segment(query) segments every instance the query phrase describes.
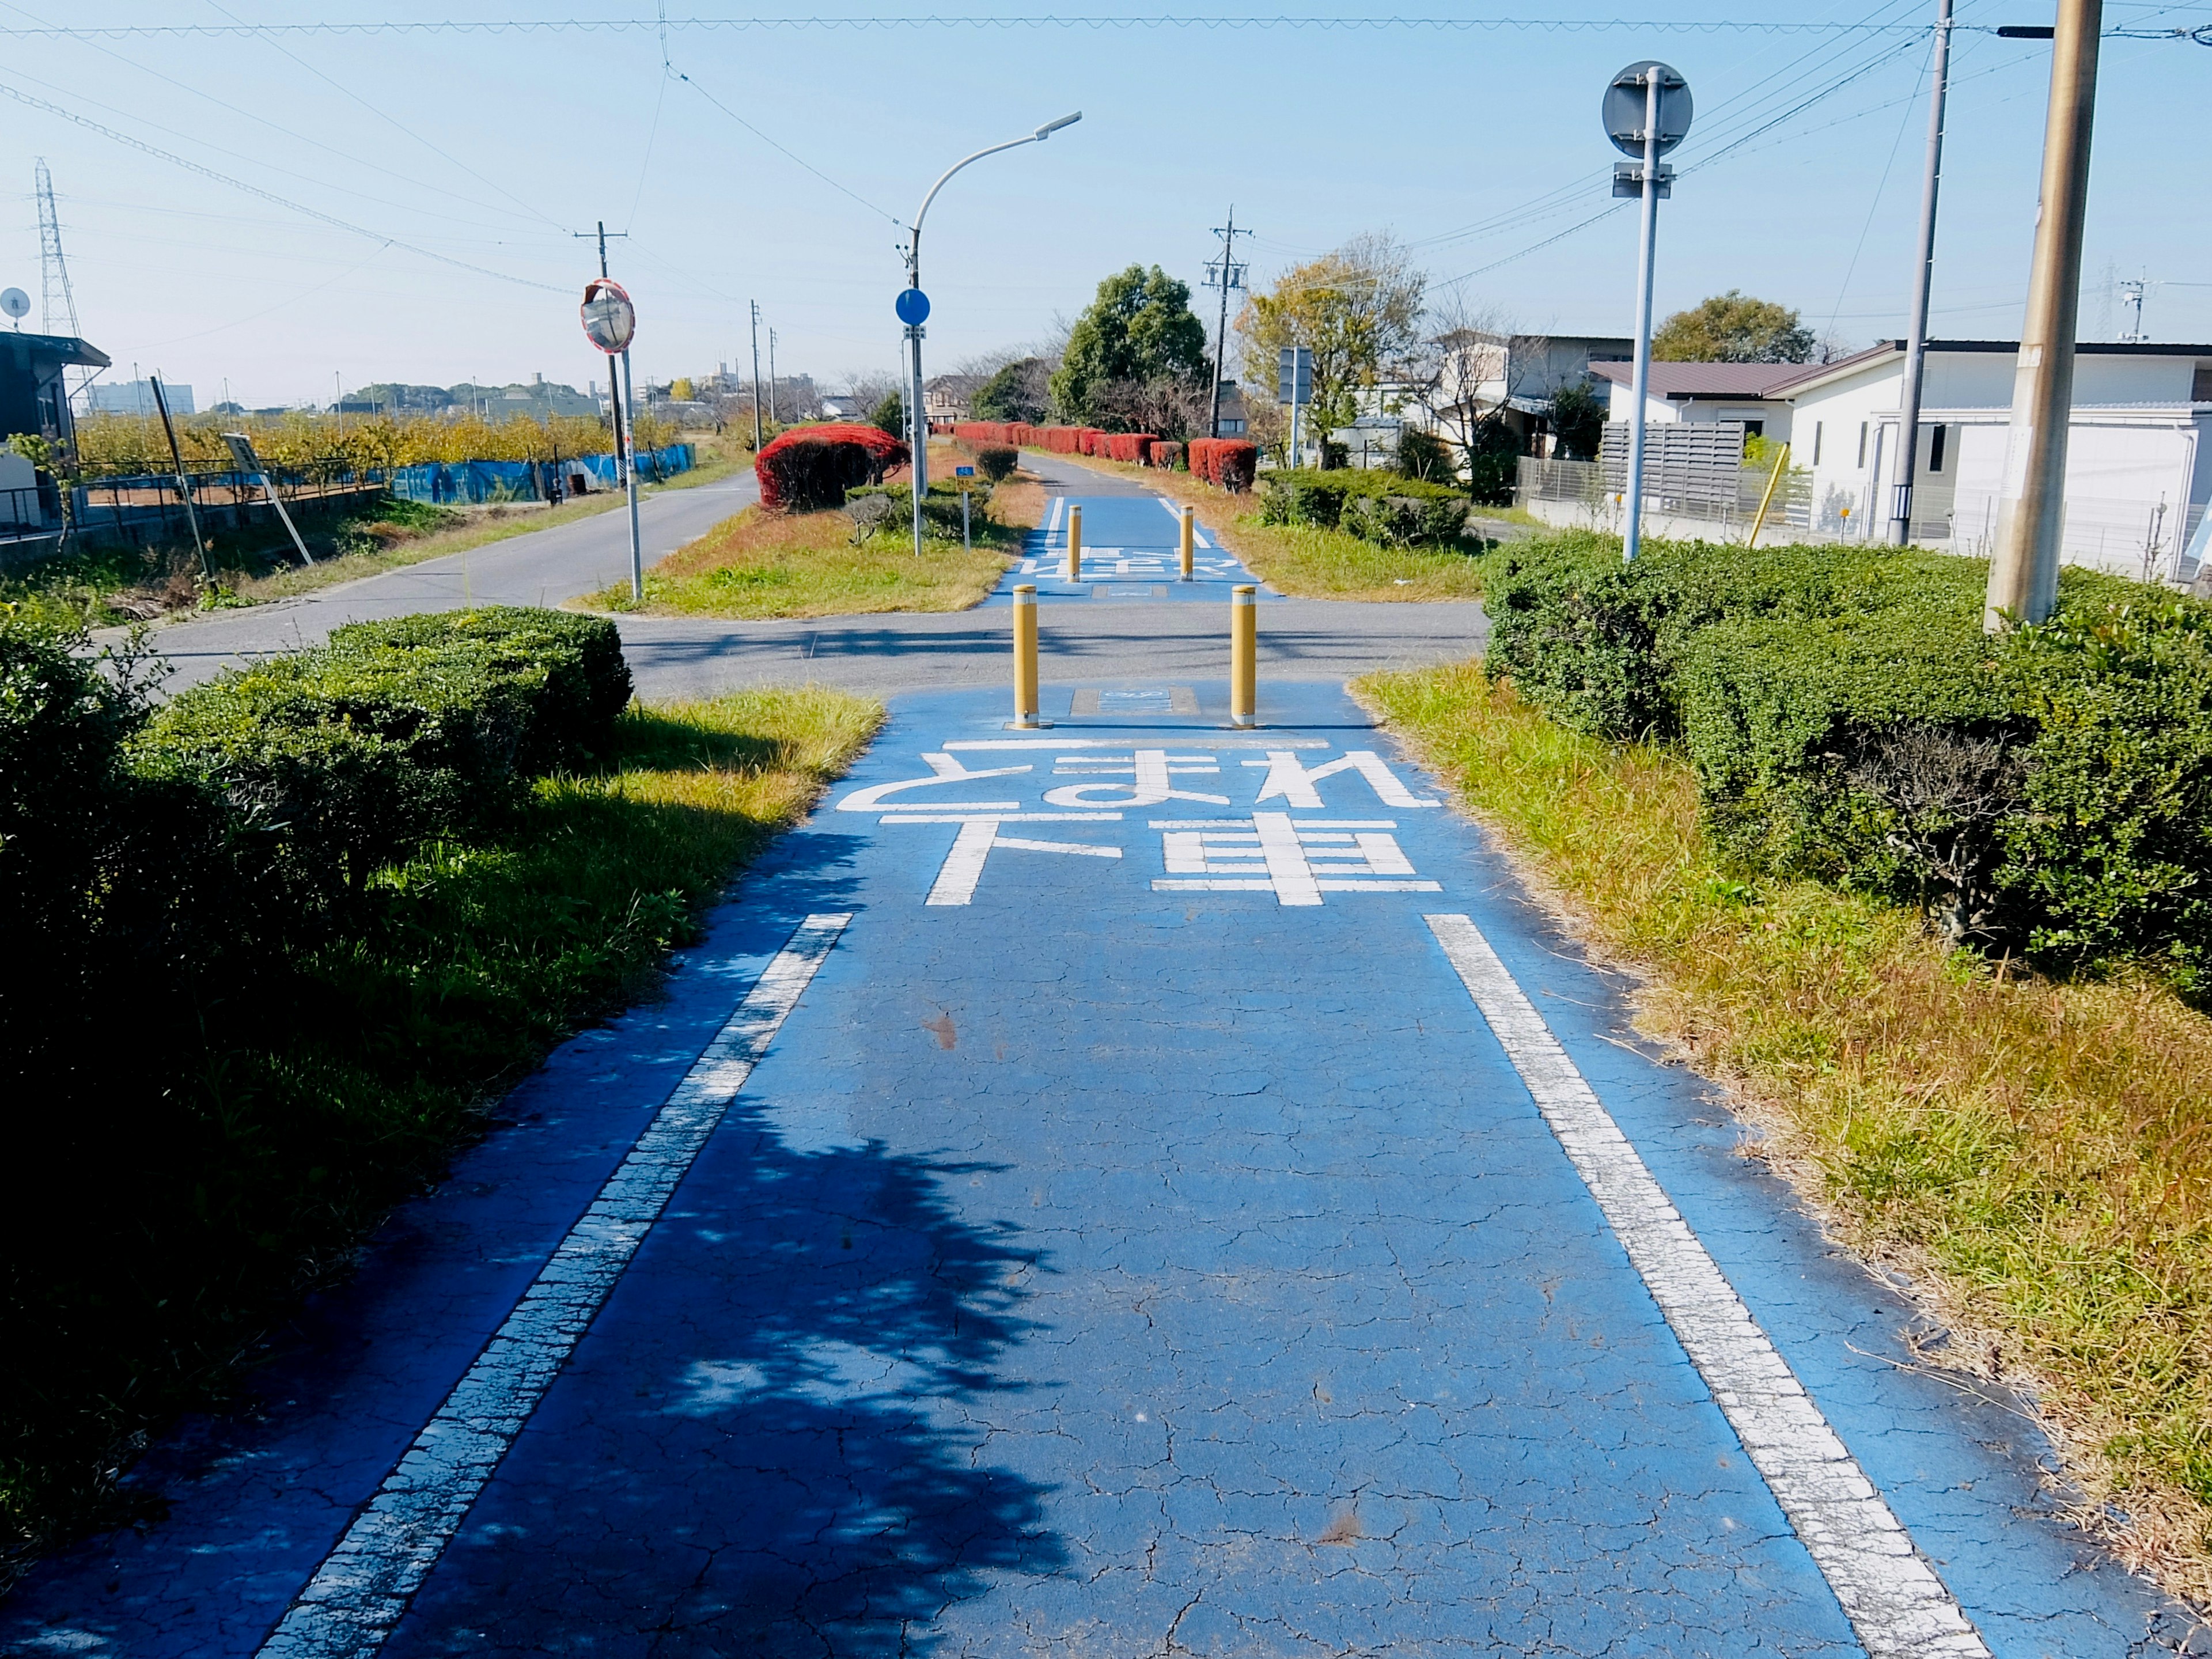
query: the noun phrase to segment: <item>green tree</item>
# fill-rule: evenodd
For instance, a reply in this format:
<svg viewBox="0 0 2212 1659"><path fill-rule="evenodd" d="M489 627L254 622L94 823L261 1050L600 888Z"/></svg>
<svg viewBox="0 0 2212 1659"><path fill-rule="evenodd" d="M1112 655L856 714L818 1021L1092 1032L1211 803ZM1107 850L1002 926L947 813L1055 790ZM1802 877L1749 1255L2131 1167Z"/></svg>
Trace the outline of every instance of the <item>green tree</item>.
<svg viewBox="0 0 2212 1659"><path fill-rule="evenodd" d="M1307 429L1316 435L1348 424L1360 414L1360 392L1395 373L1418 343L1426 276L1412 267L1407 251L1386 234L1361 235L1334 252L1291 269L1279 280L1270 295L1254 295L1234 325L1243 339L1240 354L1248 386L1273 388L1282 346L1303 345L1313 352L1312 398Z"/></svg>
<svg viewBox="0 0 2212 1659"><path fill-rule="evenodd" d="M1606 406L1587 382L1571 382L1559 387L1552 396L1549 416L1551 426L1559 441L1559 458L1591 461L1597 458L1607 415Z"/></svg>
<svg viewBox="0 0 2212 1659"><path fill-rule="evenodd" d="M1044 420L1048 413L1048 375L1043 359L1028 356L1008 362L988 377L969 400L974 416L981 421L1033 422Z"/></svg>
<svg viewBox="0 0 2212 1659"><path fill-rule="evenodd" d="M1203 325L1189 308L1189 288L1155 266L1132 265L1100 283L1093 303L1078 318L1070 332L1061 366L1050 380L1053 401L1066 416L1086 424L1121 427L1127 423L1107 403L1108 388L1202 380L1209 372Z"/></svg>
<svg viewBox="0 0 2212 1659"><path fill-rule="evenodd" d="M1746 295L1733 289L1723 295L1709 297L1695 308L1678 312L1667 318L1652 337L1652 356L1656 360L1743 362L1805 362L1811 359L1815 343L1812 331L1802 325L1798 311Z"/></svg>
<svg viewBox="0 0 2212 1659"><path fill-rule="evenodd" d="M893 390L884 394L870 416L870 422L894 437L905 441L908 437L902 398L900 391Z"/></svg>

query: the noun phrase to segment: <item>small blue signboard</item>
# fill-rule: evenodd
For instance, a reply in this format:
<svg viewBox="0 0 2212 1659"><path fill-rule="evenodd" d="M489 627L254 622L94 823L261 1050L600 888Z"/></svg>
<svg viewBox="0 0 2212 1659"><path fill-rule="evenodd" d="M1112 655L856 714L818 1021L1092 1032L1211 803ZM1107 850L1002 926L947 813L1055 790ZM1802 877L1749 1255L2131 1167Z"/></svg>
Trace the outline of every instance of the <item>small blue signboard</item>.
<svg viewBox="0 0 2212 1659"><path fill-rule="evenodd" d="M956 476L962 477L971 477L975 475L975 469L971 465L959 465L955 468Z"/></svg>
<svg viewBox="0 0 2212 1659"><path fill-rule="evenodd" d="M895 303L895 310L899 320L909 326L916 326L926 321L930 311L930 303L926 295L917 287L909 287L900 290Z"/></svg>

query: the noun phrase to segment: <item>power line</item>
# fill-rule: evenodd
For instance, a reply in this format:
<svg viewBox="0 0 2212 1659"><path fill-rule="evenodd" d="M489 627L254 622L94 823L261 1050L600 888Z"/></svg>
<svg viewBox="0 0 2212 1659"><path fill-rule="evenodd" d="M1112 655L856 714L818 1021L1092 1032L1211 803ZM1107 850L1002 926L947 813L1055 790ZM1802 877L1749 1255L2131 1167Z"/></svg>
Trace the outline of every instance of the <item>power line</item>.
<svg viewBox="0 0 2212 1659"><path fill-rule="evenodd" d="M353 234L362 236L458 269L548 292L566 293L568 289L486 268L364 228L189 160L0 81L0 95L23 106L56 116L137 150Z"/></svg>
<svg viewBox="0 0 2212 1659"><path fill-rule="evenodd" d="M647 31L913 31L942 28L1127 31L1147 29L1494 32L1505 30L1561 33L1627 31L1697 34L1742 33L1827 35L1920 31L1921 25L1742 19L1698 21L1615 17L1571 19L1510 17L1139 15L948 15L839 17L805 16L507 20L329 21L317 22L85 26L0 28L0 38L112 40L152 37L234 38L259 35L374 35L501 33L638 33ZM2106 29L2108 38L2183 38L2212 45L2212 25L2199 28ZM1992 25L1957 25L1958 32L1995 33Z"/></svg>

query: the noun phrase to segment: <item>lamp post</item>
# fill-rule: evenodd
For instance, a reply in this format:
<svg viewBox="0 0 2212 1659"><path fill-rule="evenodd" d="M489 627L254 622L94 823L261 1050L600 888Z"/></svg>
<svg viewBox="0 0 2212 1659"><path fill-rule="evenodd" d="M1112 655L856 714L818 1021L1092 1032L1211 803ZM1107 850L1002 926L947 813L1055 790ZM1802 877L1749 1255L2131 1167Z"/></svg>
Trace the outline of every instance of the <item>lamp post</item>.
<svg viewBox="0 0 2212 1659"><path fill-rule="evenodd" d="M904 327L911 354L911 380L907 421L912 442L913 532L915 554L921 553L922 538L922 501L927 487L927 424L923 397L922 343L927 301L902 305L902 314L911 309L920 313ZM1080 111L1045 124L1026 136L976 151L947 168L925 196L911 228L906 254L909 289L920 291L919 252L924 220L936 196L954 175L970 164L992 155L1048 138L1053 133L1082 119Z"/></svg>

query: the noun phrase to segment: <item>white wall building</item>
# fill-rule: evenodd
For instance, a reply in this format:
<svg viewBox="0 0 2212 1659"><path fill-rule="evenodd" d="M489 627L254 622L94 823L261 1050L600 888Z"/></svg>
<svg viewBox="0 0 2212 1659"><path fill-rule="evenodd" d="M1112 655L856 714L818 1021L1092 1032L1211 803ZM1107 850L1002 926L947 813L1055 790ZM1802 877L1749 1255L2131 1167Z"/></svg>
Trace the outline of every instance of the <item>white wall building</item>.
<svg viewBox="0 0 2212 1659"><path fill-rule="evenodd" d="M122 382L94 382L85 388L86 409L89 413L150 416L159 414L150 380L142 379ZM172 416L191 415L196 413L192 387L187 384L164 381L162 388Z"/></svg>
<svg viewBox="0 0 2212 1659"><path fill-rule="evenodd" d="M1646 420L1649 423L1742 422L1747 434L1789 442L1792 428L1792 404L1780 389L1808 372L1802 364L1695 362L1654 362L1650 364L1646 395ZM1609 387L1608 420L1626 422L1632 418L1634 401L1632 362L1599 362L1589 364L1590 373Z"/></svg>
<svg viewBox="0 0 2212 1659"><path fill-rule="evenodd" d="M2198 576L2189 545L2212 497L2212 345L2087 343L2078 345L2068 456L2063 559L2138 578L2188 581ZM1985 556L1992 549L2007 459L2017 343L1936 340L1928 346L1916 465L1913 533L1919 544ZM1849 358L1801 369L1783 392L1793 406L1793 465L1812 470L1815 534L1855 540L1885 537L1899 455L1898 429L1905 343L1887 340Z"/></svg>

